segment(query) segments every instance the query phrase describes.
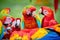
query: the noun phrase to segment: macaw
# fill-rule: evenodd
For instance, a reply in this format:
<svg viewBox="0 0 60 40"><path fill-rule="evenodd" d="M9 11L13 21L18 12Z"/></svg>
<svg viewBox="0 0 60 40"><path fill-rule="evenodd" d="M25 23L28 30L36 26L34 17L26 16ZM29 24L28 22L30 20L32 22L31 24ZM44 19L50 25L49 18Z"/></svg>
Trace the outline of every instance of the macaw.
<svg viewBox="0 0 60 40"><path fill-rule="evenodd" d="M14 21L14 18L12 17L3 17L3 25L6 27L11 26L13 21Z"/></svg>
<svg viewBox="0 0 60 40"><path fill-rule="evenodd" d="M4 29L1 19L0 22L0 40L2 40L2 39L4 35Z"/></svg>
<svg viewBox="0 0 60 40"><path fill-rule="evenodd" d="M17 30L20 30L21 28L21 19L20 18L16 18L16 25L15 25Z"/></svg>
<svg viewBox="0 0 60 40"><path fill-rule="evenodd" d="M40 10L39 9L39 13L40 13L45 16L44 17L42 20L42 28L46 28L46 29L48 32L48 34L43 37L37 40L59 40L60 38L60 36L59 36L57 31L55 29L56 27L54 26L58 24L54 17L54 13L53 13L52 9L46 6L42 6Z"/></svg>
<svg viewBox="0 0 60 40"><path fill-rule="evenodd" d="M10 8L6 8L0 11L0 19L3 20L3 17L8 16L12 16L8 14L10 14Z"/></svg>
<svg viewBox="0 0 60 40"><path fill-rule="evenodd" d="M35 7L30 5L31 6L27 6L26 9L25 7L22 13L23 14L22 25L25 25L21 27L23 28L21 29L27 29L40 28L41 26L41 19L39 19L39 17L35 15L34 16L34 11L36 11L36 8Z"/></svg>
<svg viewBox="0 0 60 40"><path fill-rule="evenodd" d="M18 31L19 30L20 32L21 24L21 19L20 18L16 18L12 23L12 28L14 32L14 30Z"/></svg>
<svg viewBox="0 0 60 40"><path fill-rule="evenodd" d="M3 25L6 17L7 19L7 16L11 16L7 14L11 13L10 12L10 8L6 8L1 11L0 12L0 18L2 22ZM4 32L3 34L2 32L3 36L4 39L4 35L5 35L7 30L11 28L9 27L6 28L6 30L4 24L3 27Z"/></svg>
<svg viewBox="0 0 60 40"><path fill-rule="evenodd" d="M14 20L14 18L12 17L3 17L3 22L4 28L5 32L4 30L4 35L3 39L4 39L8 38L8 40L12 32L12 28L11 27L12 23ZM7 37L7 35L8 35L8 36Z"/></svg>
<svg viewBox="0 0 60 40"><path fill-rule="evenodd" d="M22 31L28 35L28 39L36 32L38 28L41 28L41 20L38 15L36 15L35 16L34 11L36 11L36 8L35 7L30 5L31 6L27 6L27 7L23 9L22 15L23 13L22 24L21 22L22 26L21 29L25 29Z"/></svg>
<svg viewBox="0 0 60 40"><path fill-rule="evenodd" d="M52 26L58 24L54 17L54 13L52 9L48 7L44 6L43 5L39 11L39 13L40 13L45 16L43 17L42 22L42 27L45 28L54 28L54 26Z"/></svg>

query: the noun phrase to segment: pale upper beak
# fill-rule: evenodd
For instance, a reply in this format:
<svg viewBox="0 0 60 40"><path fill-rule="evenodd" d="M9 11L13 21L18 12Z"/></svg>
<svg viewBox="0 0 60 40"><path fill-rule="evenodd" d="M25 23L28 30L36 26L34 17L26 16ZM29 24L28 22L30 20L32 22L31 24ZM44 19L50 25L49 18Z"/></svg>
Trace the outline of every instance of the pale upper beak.
<svg viewBox="0 0 60 40"><path fill-rule="evenodd" d="M20 20L16 20L18 21L16 22L18 27L20 24Z"/></svg>
<svg viewBox="0 0 60 40"><path fill-rule="evenodd" d="M31 12L30 10L27 10L27 15L30 15L34 16L35 15L35 11Z"/></svg>
<svg viewBox="0 0 60 40"><path fill-rule="evenodd" d="M39 10L39 14L41 14L42 13L42 9L40 8Z"/></svg>

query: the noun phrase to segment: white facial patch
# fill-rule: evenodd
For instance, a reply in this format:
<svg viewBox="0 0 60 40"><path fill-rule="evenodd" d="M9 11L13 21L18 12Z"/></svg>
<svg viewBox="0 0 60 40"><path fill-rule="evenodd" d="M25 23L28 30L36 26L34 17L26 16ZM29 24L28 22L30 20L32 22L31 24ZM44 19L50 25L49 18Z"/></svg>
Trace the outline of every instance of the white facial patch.
<svg viewBox="0 0 60 40"><path fill-rule="evenodd" d="M32 14L33 17L35 14L35 10Z"/></svg>
<svg viewBox="0 0 60 40"><path fill-rule="evenodd" d="M17 20L16 22L19 27L20 24L20 20Z"/></svg>
<svg viewBox="0 0 60 40"><path fill-rule="evenodd" d="M42 13L42 9L40 7L39 13Z"/></svg>
<svg viewBox="0 0 60 40"><path fill-rule="evenodd" d="M5 23L6 24L7 24L11 23L12 19L9 17L7 17Z"/></svg>
<svg viewBox="0 0 60 40"><path fill-rule="evenodd" d="M7 30L11 30L11 27L7 27Z"/></svg>
<svg viewBox="0 0 60 40"><path fill-rule="evenodd" d="M43 10L43 14L46 15L48 14L48 11L47 10Z"/></svg>
<svg viewBox="0 0 60 40"><path fill-rule="evenodd" d="M14 28L16 24L16 20L12 22L12 28L14 25Z"/></svg>

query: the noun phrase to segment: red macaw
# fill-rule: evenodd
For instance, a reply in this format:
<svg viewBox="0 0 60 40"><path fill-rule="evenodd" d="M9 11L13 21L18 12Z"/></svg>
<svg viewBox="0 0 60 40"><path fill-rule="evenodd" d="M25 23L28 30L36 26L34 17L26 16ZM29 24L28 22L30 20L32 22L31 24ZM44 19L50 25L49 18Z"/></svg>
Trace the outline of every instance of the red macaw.
<svg viewBox="0 0 60 40"><path fill-rule="evenodd" d="M21 19L20 18L16 18L12 23L12 28L13 30L11 31L16 31L14 30L19 31L20 31L21 25L20 26L21 22Z"/></svg>
<svg viewBox="0 0 60 40"><path fill-rule="evenodd" d="M39 10L39 13L43 14L44 17L43 17L43 19L42 19L42 27L47 29L46 30L49 30L47 31L49 33L42 38L38 40L57 40L60 39L59 37L60 37L59 35L60 35L58 32L60 32L60 31L57 30L60 29L59 27L60 25L57 25L58 24L57 21L55 20L55 18L54 18L54 13L53 13L53 10L46 6L42 6L41 9ZM59 35L58 35L59 34Z"/></svg>
<svg viewBox="0 0 60 40"><path fill-rule="evenodd" d="M4 29L5 29L4 35L3 39L4 39L8 38L8 40L12 32L12 30L11 26L14 19L13 17L4 17L3 20ZM7 37L7 35L8 35L8 36Z"/></svg>
<svg viewBox="0 0 60 40"><path fill-rule="evenodd" d="M39 16L34 15L34 11L36 11L36 8L33 6L28 6L25 8L24 9L22 13L23 15L23 22L22 23L23 25L21 29L25 29L22 31L27 34L29 38L37 31L37 29L41 27L41 23L39 22L41 22L39 18L37 17ZM35 29L35 30L34 31L34 29Z"/></svg>
<svg viewBox="0 0 60 40"><path fill-rule="evenodd" d="M35 19L37 18L33 16L34 13L32 12L36 11L36 8L33 6L30 6L26 7L23 11L23 15L24 27L25 29L29 29L38 28L38 23L37 20L39 19ZM41 26L40 23L39 25Z"/></svg>
<svg viewBox="0 0 60 40"><path fill-rule="evenodd" d="M52 9L46 6L42 6L40 10L38 11L45 16L44 17L42 20L42 27L45 28L53 28L55 26L52 26L58 24L54 17L54 13Z"/></svg>
<svg viewBox="0 0 60 40"><path fill-rule="evenodd" d="M3 19L3 23L5 27L9 26L10 25L11 27L13 20L14 22L14 18L12 17L5 17L4 15Z"/></svg>

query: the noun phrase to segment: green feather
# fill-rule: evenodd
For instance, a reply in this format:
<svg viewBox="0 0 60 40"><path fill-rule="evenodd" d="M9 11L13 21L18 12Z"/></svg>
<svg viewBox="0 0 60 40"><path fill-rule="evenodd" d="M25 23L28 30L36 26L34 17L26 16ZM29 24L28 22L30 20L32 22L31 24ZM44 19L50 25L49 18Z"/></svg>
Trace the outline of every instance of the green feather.
<svg viewBox="0 0 60 40"><path fill-rule="evenodd" d="M4 16L10 16L12 15L0 13L0 19Z"/></svg>
<svg viewBox="0 0 60 40"><path fill-rule="evenodd" d="M33 5L28 5L24 7L27 9L29 8Z"/></svg>

